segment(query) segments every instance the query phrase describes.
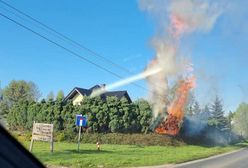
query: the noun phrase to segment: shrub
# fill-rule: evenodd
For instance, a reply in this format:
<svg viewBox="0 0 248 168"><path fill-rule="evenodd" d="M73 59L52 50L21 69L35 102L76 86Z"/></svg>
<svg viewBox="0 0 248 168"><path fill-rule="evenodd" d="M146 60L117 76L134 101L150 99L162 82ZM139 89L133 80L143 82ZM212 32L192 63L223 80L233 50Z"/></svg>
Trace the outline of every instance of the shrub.
<svg viewBox="0 0 248 168"><path fill-rule="evenodd" d="M86 133L82 135L81 140L82 143L95 143L100 140L101 144L115 144L132 145L151 146L157 145L160 146L165 146L169 145L178 146L185 144L179 139L167 136L155 134L122 134L118 133L98 134L88 134Z"/></svg>

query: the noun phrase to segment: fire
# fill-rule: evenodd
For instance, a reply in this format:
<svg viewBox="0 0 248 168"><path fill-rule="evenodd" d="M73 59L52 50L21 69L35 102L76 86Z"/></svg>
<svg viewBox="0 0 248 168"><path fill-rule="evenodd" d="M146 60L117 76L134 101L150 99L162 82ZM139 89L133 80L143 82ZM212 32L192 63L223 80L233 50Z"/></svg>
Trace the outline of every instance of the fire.
<svg viewBox="0 0 248 168"><path fill-rule="evenodd" d="M180 81L178 89L177 89L175 98L168 108L168 116L155 130L156 133L162 134L177 135L180 129L180 126L182 122L184 115L184 109L187 101L189 90L195 87L195 77L191 77L184 80Z"/></svg>

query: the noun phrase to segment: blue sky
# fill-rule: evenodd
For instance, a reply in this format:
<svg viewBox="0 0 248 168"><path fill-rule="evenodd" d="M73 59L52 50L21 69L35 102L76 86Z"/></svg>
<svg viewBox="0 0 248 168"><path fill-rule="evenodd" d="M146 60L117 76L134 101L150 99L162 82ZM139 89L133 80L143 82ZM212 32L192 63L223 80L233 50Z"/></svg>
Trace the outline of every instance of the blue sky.
<svg viewBox="0 0 248 168"><path fill-rule="evenodd" d="M152 19L145 13L141 11L138 6L138 2L133 0L114 0L102 1L90 0L78 1L61 1L57 0L51 1L46 0L40 1L23 0L21 1L7 0L5 1L42 22L118 64L128 69L134 73L138 73L142 71L154 55L154 51L150 44L150 40L155 33L156 28ZM248 100L248 80L247 76L248 68L248 59L247 55L248 51L248 26L246 22L248 15L248 11L244 8L248 4L239 0L234 3L229 5L229 7L221 16L212 30L207 33L196 33L183 39L181 43L181 52L192 60L197 78L197 86L195 90L196 97L200 102L203 105L211 101L217 94L222 98L226 111L235 110L237 106L240 102ZM91 65L77 58L57 47L5 19L0 16L0 78L3 88L13 79L17 80L22 79L35 82L38 86L44 98L51 90L55 93L61 89L67 94L72 88L76 86L88 88L96 84L106 83L107 84L118 80L118 78ZM5 14L41 33L92 61L103 66L125 78L130 75L83 50L79 50L67 43L65 43L31 24L12 15L6 11L7 7L0 3L0 12ZM120 87L121 90L127 90L132 98L146 97L146 91L131 85ZM146 87L145 81L136 82Z"/></svg>

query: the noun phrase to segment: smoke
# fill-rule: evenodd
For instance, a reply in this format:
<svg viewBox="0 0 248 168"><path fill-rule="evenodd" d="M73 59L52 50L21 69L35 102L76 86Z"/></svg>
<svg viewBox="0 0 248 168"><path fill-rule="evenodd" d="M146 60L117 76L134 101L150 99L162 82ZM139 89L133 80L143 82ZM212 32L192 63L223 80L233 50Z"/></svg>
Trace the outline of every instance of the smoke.
<svg viewBox="0 0 248 168"><path fill-rule="evenodd" d="M158 66L156 67L152 67L154 68L145 71L139 74L135 75L132 76L113 83L105 86L106 87L102 87L99 89L94 90L90 96L93 97L98 96L108 91L112 90L121 86L126 85L130 83L134 82L138 80L143 79L147 77L151 76L160 72L161 70L162 69Z"/></svg>
<svg viewBox="0 0 248 168"><path fill-rule="evenodd" d="M201 135L205 129L206 129L208 125L207 125L208 123L207 122L208 118L204 119L204 120L200 118L197 116L187 116L186 118L185 116L183 128L185 130L187 138L188 137L192 137Z"/></svg>
<svg viewBox="0 0 248 168"><path fill-rule="evenodd" d="M199 144L199 143L207 145L227 145L231 143L232 142L236 141L237 138L235 134L231 133L226 133L212 126L208 125L208 117L201 114L205 114L202 112L198 115L190 116L186 116L184 119L183 125L180 134L185 141L189 143L195 144Z"/></svg>
<svg viewBox="0 0 248 168"><path fill-rule="evenodd" d="M162 69L162 71L154 75L150 76L147 80L151 93L149 97L151 102L153 106L153 115L155 119L158 116L164 116L160 114L163 114L166 110L166 108L170 102L167 100L169 87L168 84L168 79L173 76L187 76L191 75L193 69L191 63L181 56L180 51L179 44L183 36L195 32L207 32L211 30L222 11L218 4L210 1L194 0L167 0L169 1L161 0L140 0L139 5L140 9L148 13L154 19L157 26L157 31L151 42L154 48L156 53L154 58L151 63L147 68L148 69L152 67L157 63Z"/></svg>
<svg viewBox="0 0 248 168"><path fill-rule="evenodd" d="M212 29L217 19L222 12L222 11L219 6L215 3L211 3L210 1L190 0L172 0L168 10L170 14L172 27L174 27L174 31L175 35L179 35L185 33L189 33L195 31L206 32Z"/></svg>
<svg viewBox="0 0 248 168"><path fill-rule="evenodd" d="M158 33L167 34L169 29L170 35L175 35L177 36L182 35L185 33L190 33L196 31L202 32L206 32L210 31L213 27L217 19L223 11L223 3L216 3L216 1L204 0L167 0L169 1L161 0L157 0L153 1L149 0L140 0L139 3L140 9L145 11L149 13L156 21L158 25L159 29Z"/></svg>

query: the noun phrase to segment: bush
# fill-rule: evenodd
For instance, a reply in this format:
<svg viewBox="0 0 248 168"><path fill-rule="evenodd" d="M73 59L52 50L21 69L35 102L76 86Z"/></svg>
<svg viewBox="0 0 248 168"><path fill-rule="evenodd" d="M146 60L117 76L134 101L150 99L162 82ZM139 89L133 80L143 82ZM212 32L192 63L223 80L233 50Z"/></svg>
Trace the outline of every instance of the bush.
<svg viewBox="0 0 248 168"><path fill-rule="evenodd" d="M157 145L160 146L165 146L169 145L178 146L185 144L179 139L163 135L153 134L121 134L117 133L101 134L88 134L86 133L82 135L81 140L82 143L95 143L99 140L101 144L115 144L132 145L151 146Z"/></svg>
<svg viewBox="0 0 248 168"><path fill-rule="evenodd" d="M152 134L134 134L112 133L105 134L101 133L87 133L83 132L81 135L81 143L89 143L94 144L98 141L102 144L113 144L128 145L149 146L180 146L185 144L182 140L177 138L164 135ZM54 141L58 142L65 141L70 142L74 142L76 143L78 139L78 133L67 131L59 131L54 133ZM20 141L30 141L32 136L31 132L12 132L13 136Z"/></svg>

